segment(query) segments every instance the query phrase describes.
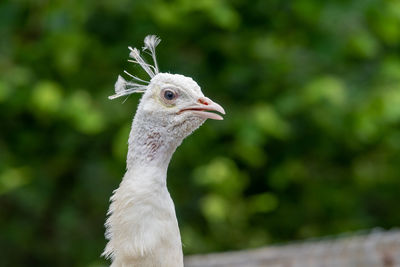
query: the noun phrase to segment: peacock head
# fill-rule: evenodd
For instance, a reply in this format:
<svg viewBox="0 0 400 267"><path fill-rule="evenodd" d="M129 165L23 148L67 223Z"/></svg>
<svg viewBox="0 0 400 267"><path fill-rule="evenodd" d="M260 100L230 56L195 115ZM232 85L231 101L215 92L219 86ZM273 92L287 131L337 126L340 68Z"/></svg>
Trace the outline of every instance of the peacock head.
<svg viewBox="0 0 400 267"><path fill-rule="evenodd" d="M115 86L115 94L108 98L112 99L138 92L143 93L136 115L151 125L163 126L171 131L175 131L185 136L200 126L207 119L223 120L223 117L217 113L225 114L224 110L221 106L210 99L204 96L199 86L192 78L177 74L163 73L159 72L156 58L155 49L161 40L153 34L145 37L144 43L143 52L148 53L153 59L154 65L148 64L140 54L139 49L129 47L130 51L130 62L139 64L147 73L151 78L150 82L143 80L125 71L124 72L132 79L128 81L119 76Z"/></svg>

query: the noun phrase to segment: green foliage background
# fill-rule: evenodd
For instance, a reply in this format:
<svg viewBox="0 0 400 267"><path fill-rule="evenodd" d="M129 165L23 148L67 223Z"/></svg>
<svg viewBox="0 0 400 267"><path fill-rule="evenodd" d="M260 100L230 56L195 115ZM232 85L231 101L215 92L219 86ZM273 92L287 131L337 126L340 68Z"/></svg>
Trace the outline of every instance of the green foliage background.
<svg viewBox="0 0 400 267"><path fill-rule="evenodd" d="M128 45L140 47L146 34L156 34L163 38L157 52L161 70L193 77L201 86L205 94L225 107L227 114L223 122L209 121L185 141L175 154L170 166L168 184L176 205L186 254L247 248L374 227L392 228L400 225L400 61L400 0L298 0L294 1L264 0L169 0L62 1L58 0L5 0L0 3L0 226L1 266L99 266L107 264L99 256L105 244L103 225L111 191L117 187L124 172L128 133L139 95L132 96L123 105L121 100L109 101L117 75L126 69L133 73L140 72L139 68L127 63Z"/></svg>

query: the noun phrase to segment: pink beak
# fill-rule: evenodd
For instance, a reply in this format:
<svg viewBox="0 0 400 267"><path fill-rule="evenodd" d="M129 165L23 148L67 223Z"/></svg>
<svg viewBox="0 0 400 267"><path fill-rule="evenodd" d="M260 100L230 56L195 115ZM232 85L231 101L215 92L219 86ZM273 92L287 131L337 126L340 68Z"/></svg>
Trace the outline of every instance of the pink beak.
<svg viewBox="0 0 400 267"><path fill-rule="evenodd" d="M209 111L213 111L218 112L224 115L225 115L225 112L223 108L218 104L214 102L210 99L206 97L202 97L198 99L197 104L187 107L179 111L179 113L186 111L191 111L193 115L194 114L202 118L209 119L219 120L223 120L223 117L220 115Z"/></svg>

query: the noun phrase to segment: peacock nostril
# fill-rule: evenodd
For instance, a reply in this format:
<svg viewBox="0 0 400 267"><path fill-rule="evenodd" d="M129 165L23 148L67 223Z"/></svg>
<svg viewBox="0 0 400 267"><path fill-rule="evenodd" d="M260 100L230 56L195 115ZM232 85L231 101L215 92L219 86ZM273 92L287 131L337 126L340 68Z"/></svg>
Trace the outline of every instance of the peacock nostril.
<svg viewBox="0 0 400 267"><path fill-rule="evenodd" d="M198 101L198 103L205 105L209 105L210 104L208 100L204 98L199 98Z"/></svg>

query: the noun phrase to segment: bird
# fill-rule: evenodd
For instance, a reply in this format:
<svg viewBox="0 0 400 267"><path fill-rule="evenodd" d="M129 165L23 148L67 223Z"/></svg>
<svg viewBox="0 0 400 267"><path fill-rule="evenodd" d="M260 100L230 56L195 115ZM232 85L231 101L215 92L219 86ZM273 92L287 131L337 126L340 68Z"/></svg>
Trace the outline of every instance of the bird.
<svg viewBox="0 0 400 267"><path fill-rule="evenodd" d="M143 50L129 47L129 61L140 66L150 76L149 80L143 79L124 71L129 80L119 75L115 84L115 94L108 98L113 99L135 93L142 93L132 124L128 140L128 147L126 171L118 188L113 191L105 225L107 243L102 256L111 260L111 267L135 266L146 267L179 267L184 265L181 238L174 204L167 187L167 171L172 155L185 138L202 125L207 119L222 120L225 112L221 106L204 95L199 85L191 78L183 75L160 72L156 57L156 48L162 39L154 35L145 36ZM152 64L148 63L142 54L148 54L152 59Z"/></svg>

